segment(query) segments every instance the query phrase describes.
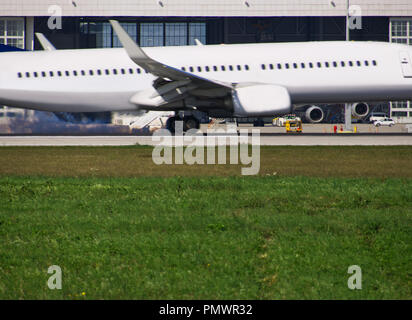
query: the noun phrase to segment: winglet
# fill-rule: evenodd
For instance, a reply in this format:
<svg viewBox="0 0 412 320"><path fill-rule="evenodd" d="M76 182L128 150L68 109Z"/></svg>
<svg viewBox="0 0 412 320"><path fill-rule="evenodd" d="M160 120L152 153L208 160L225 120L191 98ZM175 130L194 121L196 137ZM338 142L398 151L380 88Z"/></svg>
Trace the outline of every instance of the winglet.
<svg viewBox="0 0 412 320"><path fill-rule="evenodd" d="M37 38L39 41L41 45L45 51L55 51L56 49L48 40L42 33L35 33Z"/></svg>
<svg viewBox="0 0 412 320"><path fill-rule="evenodd" d="M151 60L145 53L136 43L133 39L131 39L128 33L123 29L118 21L114 20L109 20L113 28L124 48L127 52L129 56L136 64L141 65L146 63Z"/></svg>

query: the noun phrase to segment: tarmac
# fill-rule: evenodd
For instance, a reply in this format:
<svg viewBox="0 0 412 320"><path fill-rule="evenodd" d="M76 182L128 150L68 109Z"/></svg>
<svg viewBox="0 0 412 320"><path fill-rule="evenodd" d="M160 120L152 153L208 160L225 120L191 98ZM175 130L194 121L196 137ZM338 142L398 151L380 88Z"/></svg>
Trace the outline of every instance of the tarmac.
<svg viewBox="0 0 412 320"><path fill-rule="evenodd" d="M262 146L379 146L412 145L412 130L406 125L397 125L391 128L387 127L377 128L369 124L356 125L356 133L339 133L341 125L337 125L338 133L334 133L334 124L304 124L302 133L286 133L285 128L269 126L261 127L255 127L248 125L240 125L236 130L242 134L238 135L235 130L230 133L225 125L218 125L213 128L204 125L200 126L204 134L196 137L186 136L167 136L156 137L149 135L138 136L134 135L58 135L0 135L0 146L120 146L149 145L154 146L160 143L164 145L230 145L241 143L258 144ZM213 129L220 129L220 132L211 132Z"/></svg>

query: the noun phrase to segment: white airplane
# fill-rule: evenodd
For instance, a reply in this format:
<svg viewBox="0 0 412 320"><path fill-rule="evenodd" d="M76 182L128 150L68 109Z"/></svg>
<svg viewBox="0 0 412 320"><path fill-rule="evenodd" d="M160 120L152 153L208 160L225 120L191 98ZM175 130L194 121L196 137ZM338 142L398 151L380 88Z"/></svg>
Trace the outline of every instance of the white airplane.
<svg viewBox="0 0 412 320"><path fill-rule="evenodd" d="M280 115L290 113L296 108L312 105L305 113L314 120L324 115L323 111L312 104L352 103L353 114L359 116L365 115L370 111L367 102L380 102L412 99L412 78L411 49L407 45L367 42L318 42L267 44L203 45L180 47L141 48L135 43L117 21L110 21L124 48L110 49L55 50L48 42L46 51L0 53L0 104L17 107L56 112L90 112L152 110L157 111L175 111L176 116L169 119L168 128L173 130L174 119L183 116L185 129L199 127L199 115L215 117L259 117Z"/></svg>

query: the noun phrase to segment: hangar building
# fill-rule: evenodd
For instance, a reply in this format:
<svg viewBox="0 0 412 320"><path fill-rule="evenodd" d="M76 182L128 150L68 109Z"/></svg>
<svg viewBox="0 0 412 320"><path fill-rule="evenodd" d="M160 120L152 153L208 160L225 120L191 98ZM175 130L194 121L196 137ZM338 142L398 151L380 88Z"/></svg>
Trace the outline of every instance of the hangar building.
<svg viewBox="0 0 412 320"><path fill-rule="evenodd" d="M116 47L121 46L108 21L108 17L118 19L134 39L143 46L193 45L195 38L206 44L305 41L346 40L346 17L348 2L355 15L362 17L361 27L350 31L350 39L360 41L382 41L412 44L412 0L231 0L56 0L2 0L0 6L0 43L29 50L41 48L34 35L35 32L42 32L58 49L108 47ZM393 102L391 106L390 115L399 122L412 123L412 107L410 102ZM60 25L58 16L62 16Z"/></svg>

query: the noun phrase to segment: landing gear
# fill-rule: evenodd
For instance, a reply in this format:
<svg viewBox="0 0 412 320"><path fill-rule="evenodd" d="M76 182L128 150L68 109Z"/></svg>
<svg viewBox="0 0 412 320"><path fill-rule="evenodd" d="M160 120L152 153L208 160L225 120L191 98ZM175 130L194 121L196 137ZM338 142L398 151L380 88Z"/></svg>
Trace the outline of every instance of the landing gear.
<svg viewBox="0 0 412 320"><path fill-rule="evenodd" d="M176 117L170 117L166 122L166 129L170 131L173 135L175 132L175 125Z"/></svg>
<svg viewBox="0 0 412 320"><path fill-rule="evenodd" d="M183 121L183 131L185 132L192 129L199 129L200 127L200 123L198 119L196 117L192 116L187 116L183 117L183 119L177 116L173 116L168 119L166 123L166 129L170 131L173 134L177 133L176 132L176 121Z"/></svg>
<svg viewBox="0 0 412 320"><path fill-rule="evenodd" d="M265 125L264 121L262 120L264 119L257 119L253 122L253 126L256 127L264 127Z"/></svg>
<svg viewBox="0 0 412 320"><path fill-rule="evenodd" d="M183 122L184 120L183 129L185 132L192 129L199 129L200 127L200 122L193 116L187 116L189 117L184 117Z"/></svg>

